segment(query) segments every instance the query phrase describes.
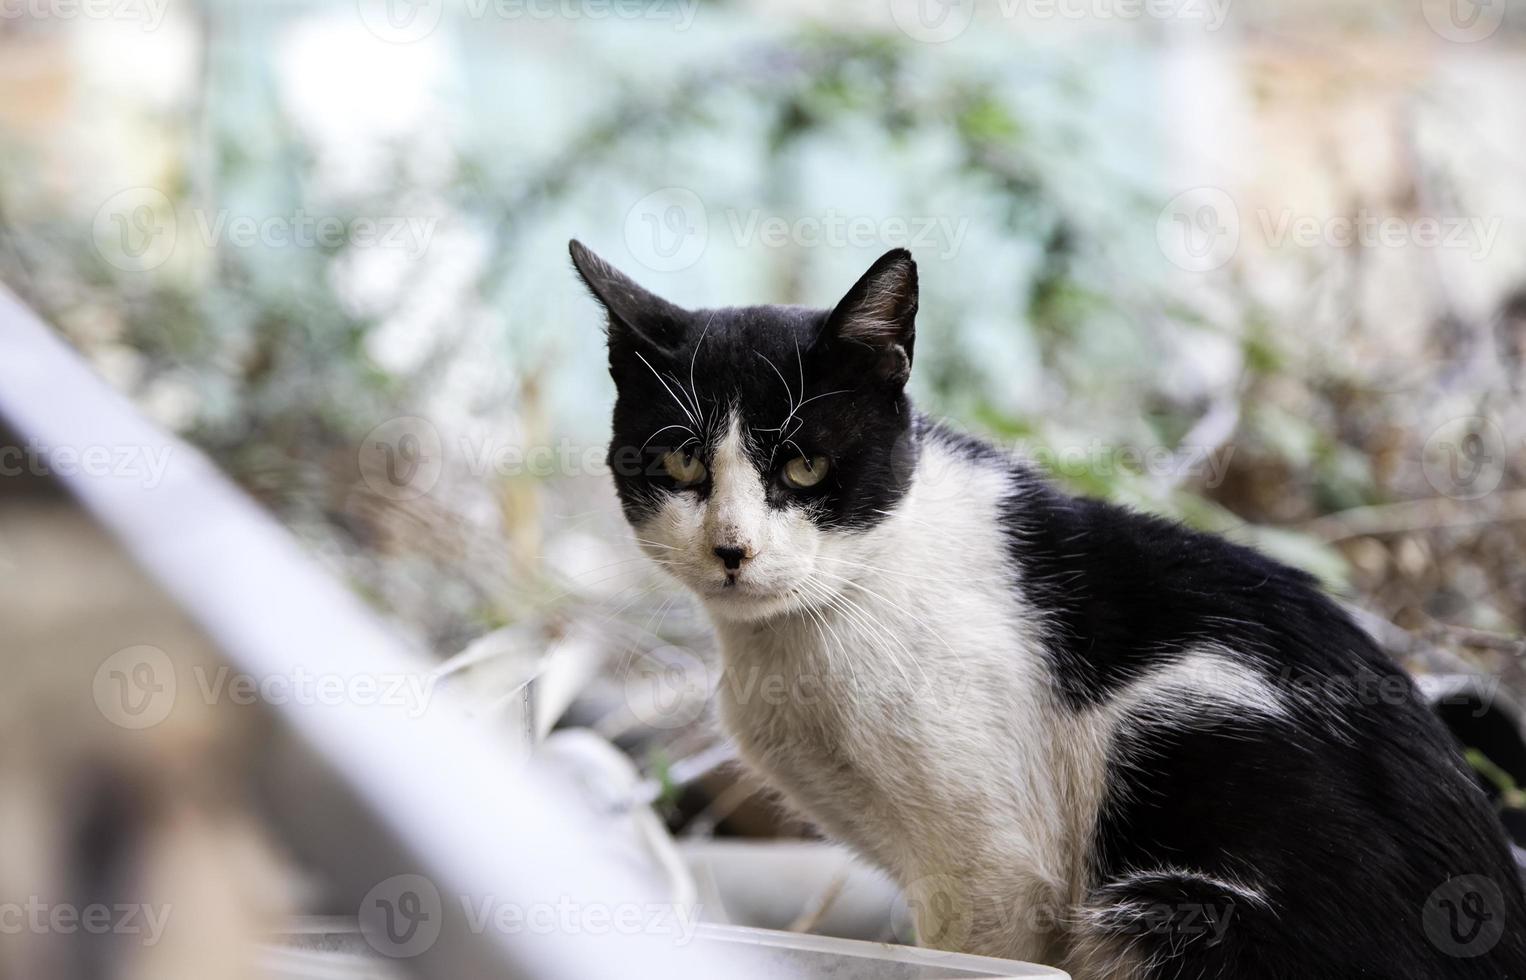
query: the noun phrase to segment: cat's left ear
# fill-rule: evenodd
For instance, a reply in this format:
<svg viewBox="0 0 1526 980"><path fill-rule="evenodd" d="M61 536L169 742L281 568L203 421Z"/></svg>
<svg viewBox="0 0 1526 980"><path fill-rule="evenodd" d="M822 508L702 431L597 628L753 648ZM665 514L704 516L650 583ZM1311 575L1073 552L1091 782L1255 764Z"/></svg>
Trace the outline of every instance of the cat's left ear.
<svg viewBox="0 0 1526 980"><path fill-rule="evenodd" d="M915 317L918 306L918 282L916 265L909 251L900 247L882 255L839 302L827 319L821 338L830 345L862 349L872 357L872 370L881 380L894 386L904 385L910 373L915 337Z"/></svg>
<svg viewBox="0 0 1526 980"><path fill-rule="evenodd" d="M569 244L569 251L576 271L595 298L606 308L609 320L609 345L612 356L630 349L666 350L673 348L684 338L688 314L684 310L643 288L578 241L573 239Z"/></svg>

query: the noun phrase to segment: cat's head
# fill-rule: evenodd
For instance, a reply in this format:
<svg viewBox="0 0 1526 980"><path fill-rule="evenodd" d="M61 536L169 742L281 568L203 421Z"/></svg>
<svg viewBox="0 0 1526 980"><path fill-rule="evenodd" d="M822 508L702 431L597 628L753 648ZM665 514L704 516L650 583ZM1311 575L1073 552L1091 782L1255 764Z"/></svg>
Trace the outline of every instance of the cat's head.
<svg viewBox="0 0 1526 980"><path fill-rule="evenodd" d="M644 551L692 590L722 619L749 621L820 603L854 572L855 539L884 520L909 487L915 456L912 413L904 391L911 367L918 296L916 267L909 252L900 248L883 255L830 311L777 305L686 310L653 295L574 240L570 251L578 273L608 313L609 364L617 389L609 463L624 511Z"/></svg>

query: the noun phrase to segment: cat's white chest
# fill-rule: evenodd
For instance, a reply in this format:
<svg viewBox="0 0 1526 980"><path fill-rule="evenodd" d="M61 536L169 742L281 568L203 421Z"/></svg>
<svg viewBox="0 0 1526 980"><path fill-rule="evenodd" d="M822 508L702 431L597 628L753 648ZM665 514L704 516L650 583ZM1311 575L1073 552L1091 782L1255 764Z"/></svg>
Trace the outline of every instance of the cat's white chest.
<svg viewBox="0 0 1526 980"><path fill-rule="evenodd" d="M1021 640L999 608L950 595L937 612L924 601L898 606L857 595L848 608L761 627L732 627L721 630L727 665L719 697L722 718L749 763L830 834L850 844L906 884L931 876L952 875L975 882L998 866L1000 878L1025 876L1018 837L1051 838L1054 829L1037 825L1052 815L1034 778L1049 766L1024 754L1041 751L1039 706L1028 696Z"/></svg>
<svg viewBox="0 0 1526 980"><path fill-rule="evenodd" d="M738 643L726 642L727 667L720 698L722 718L750 763L828 832L853 844L890 870L902 873L927 836L926 828L917 826L918 799L935 793L941 780L936 742L928 742L930 719L956 707L941 688L917 670L905 675L864 641L843 640L830 632L843 624L828 614L820 623L785 628ZM915 635L899 641L915 644Z"/></svg>

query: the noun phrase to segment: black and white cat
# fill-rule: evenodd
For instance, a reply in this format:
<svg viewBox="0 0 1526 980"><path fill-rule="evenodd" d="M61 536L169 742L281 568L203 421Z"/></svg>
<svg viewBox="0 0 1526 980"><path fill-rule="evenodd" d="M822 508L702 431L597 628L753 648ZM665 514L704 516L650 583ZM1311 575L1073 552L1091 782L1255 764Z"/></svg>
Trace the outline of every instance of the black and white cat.
<svg viewBox="0 0 1526 980"><path fill-rule="evenodd" d="M919 416L904 393L913 358L918 273L908 251L881 257L831 311L773 305L687 311L654 296L574 241L575 269L608 311L610 368L618 389L609 459L624 511L647 554L698 596L716 623L727 674L760 670L784 684L720 683L722 718L750 764L822 828L892 874L907 892L924 944L1056 964L1080 978L1526 978L1526 904L1502 830L1453 742L1404 675L1304 574L1216 537L1057 490L1005 453Z"/></svg>

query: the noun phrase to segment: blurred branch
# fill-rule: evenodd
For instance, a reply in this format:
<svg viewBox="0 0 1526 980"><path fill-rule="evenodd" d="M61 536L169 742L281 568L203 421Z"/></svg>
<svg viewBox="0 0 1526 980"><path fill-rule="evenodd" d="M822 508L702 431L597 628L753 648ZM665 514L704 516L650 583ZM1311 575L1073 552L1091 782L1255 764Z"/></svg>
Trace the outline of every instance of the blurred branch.
<svg viewBox="0 0 1526 980"><path fill-rule="evenodd" d="M1398 626L1384 617L1351 603L1340 603L1346 612L1386 651L1397 659L1419 661L1430 673L1477 674L1479 669L1464 658Z"/></svg>
<svg viewBox="0 0 1526 980"><path fill-rule="evenodd" d="M1461 646L1504 653L1526 660L1526 637L1518 637L1455 624L1437 623L1427 628L1421 635L1430 641L1438 643L1450 642Z"/></svg>
<svg viewBox="0 0 1526 980"><path fill-rule="evenodd" d="M1427 498L1354 508L1329 514L1301 524L1297 528L1332 542L1363 536L1375 536L1450 527L1466 527L1526 520L1526 490L1516 490L1492 496L1486 512L1478 512L1483 501L1466 502L1447 497ZM1464 504L1471 509L1466 513L1456 513Z"/></svg>

